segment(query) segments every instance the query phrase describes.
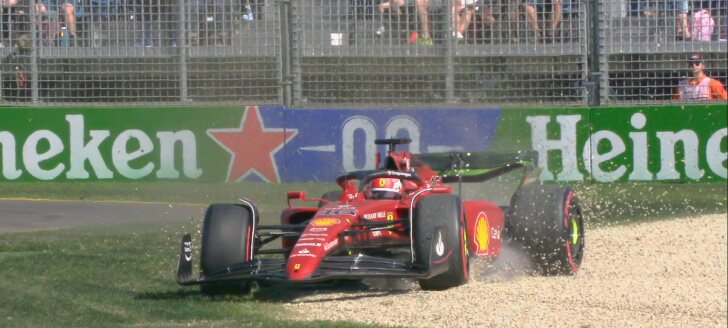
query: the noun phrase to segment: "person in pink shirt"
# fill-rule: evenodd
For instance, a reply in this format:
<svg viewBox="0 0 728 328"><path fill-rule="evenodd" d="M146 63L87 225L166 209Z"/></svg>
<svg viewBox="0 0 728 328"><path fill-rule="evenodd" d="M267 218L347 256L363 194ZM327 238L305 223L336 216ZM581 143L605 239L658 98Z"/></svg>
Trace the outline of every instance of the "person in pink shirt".
<svg viewBox="0 0 728 328"><path fill-rule="evenodd" d="M714 31L715 23L712 17L709 9L698 9L693 13L692 22L692 29L691 33L694 40L699 41L711 41L711 37Z"/></svg>

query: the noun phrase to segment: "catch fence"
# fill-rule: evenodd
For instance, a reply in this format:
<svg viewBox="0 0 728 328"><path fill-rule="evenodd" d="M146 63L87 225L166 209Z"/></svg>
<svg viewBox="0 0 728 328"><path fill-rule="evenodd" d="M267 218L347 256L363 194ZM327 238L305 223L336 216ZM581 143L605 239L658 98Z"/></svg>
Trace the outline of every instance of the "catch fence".
<svg viewBox="0 0 728 328"><path fill-rule="evenodd" d="M45 0L34 6L3 6L0 41L1 103L41 105L78 104L282 104L293 107L442 106L572 106L675 102L676 86L690 75L688 57L699 52L709 75L725 83L728 76L726 0L691 1L641 0L325 0L77 0L73 4L61 0Z"/></svg>

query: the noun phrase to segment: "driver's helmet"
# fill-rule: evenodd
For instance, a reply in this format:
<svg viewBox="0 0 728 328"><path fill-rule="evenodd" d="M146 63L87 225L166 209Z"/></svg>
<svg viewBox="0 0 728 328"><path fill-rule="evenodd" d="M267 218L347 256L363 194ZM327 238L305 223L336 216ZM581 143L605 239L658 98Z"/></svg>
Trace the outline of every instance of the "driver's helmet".
<svg viewBox="0 0 728 328"><path fill-rule="evenodd" d="M369 199L397 199L401 198L402 183L400 179L392 178L374 178L368 185L365 190L365 197Z"/></svg>

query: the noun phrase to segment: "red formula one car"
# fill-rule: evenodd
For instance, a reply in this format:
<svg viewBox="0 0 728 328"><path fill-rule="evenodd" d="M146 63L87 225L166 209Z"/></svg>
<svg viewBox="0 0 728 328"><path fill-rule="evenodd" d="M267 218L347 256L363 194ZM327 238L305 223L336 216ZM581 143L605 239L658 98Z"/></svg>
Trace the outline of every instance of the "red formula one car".
<svg viewBox="0 0 728 328"><path fill-rule="evenodd" d="M580 205L571 188L557 185L542 185L532 178L535 167L533 157L523 153L504 155L482 153L416 154L395 149L398 144L408 143L409 139L380 139L375 143L388 145L387 155L377 166L378 170L347 173L336 180L342 190L325 193L321 198L308 198L300 191L287 192L289 207L283 210L280 225L261 225L255 204L242 198L238 204L212 204L207 210L203 221L199 278L192 275L192 244L190 234L183 235L176 281L182 285L199 285L204 293L214 294L234 290L247 291L253 282L279 281L309 283L331 280L383 277L401 277L417 279L423 290L442 290L468 282L470 257L493 259L500 255L504 238L521 243L544 274L572 274L579 270L584 251L584 225ZM461 199L448 184L457 183L459 191L463 183L483 181L517 169L524 169L526 173L508 208L501 207L490 201L481 199ZM280 237L282 248L263 247ZM292 206L291 200L305 204L310 201L311 206Z"/></svg>

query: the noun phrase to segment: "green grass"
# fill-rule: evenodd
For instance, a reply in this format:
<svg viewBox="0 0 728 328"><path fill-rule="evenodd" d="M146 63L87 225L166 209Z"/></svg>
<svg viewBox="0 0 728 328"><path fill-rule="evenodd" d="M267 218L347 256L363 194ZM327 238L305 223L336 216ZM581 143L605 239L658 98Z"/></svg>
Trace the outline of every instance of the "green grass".
<svg viewBox="0 0 728 328"><path fill-rule="evenodd" d="M202 204L236 202L238 197L243 197L253 200L261 210L261 219L275 223L278 219L282 207L287 206L286 199L286 192L290 190L300 190L306 192L307 197L319 197L327 191L339 188L335 183L295 183L283 184L249 183L227 184L219 183L179 182L58 182L34 183L13 183L0 183L0 198L13 198L83 200L102 200Z"/></svg>
<svg viewBox="0 0 728 328"><path fill-rule="evenodd" d="M50 182L46 183L0 183L0 198L12 197L87 200L146 201L154 202L207 204L221 202L233 202L240 196L253 200L259 207L263 222L276 222L281 210L286 204L286 192L290 190L301 190L306 192L308 197L320 197L325 191L339 189L334 183L300 183L278 184L243 183L234 184L183 182ZM724 183L703 184L647 183L621 183L617 184L576 184L575 188L582 201L589 220L594 224L619 223L713 213L726 213L728 185ZM464 190L468 197L481 197L493 200L502 205L507 205L510 196L515 190L512 177L507 177L480 185L469 184ZM474 193L466 189L477 189Z"/></svg>
<svg viewBox="0 0 728 328"><path fill-rule="evenodd" d="M303 293L293 291L253 295L213 297L204 296L194 287L181 288L174 282L174 272L177 256L178 233L185 222L163 224L82 228L41 232L3 234L0 243L0 291L0 327L121 327L130 326L153 327L177 326L198 327L365 327L359 324L320 321L305 323L289 321L290 316L282 305Z"/></svg>
<svg viewBox="0 0 728 328"><path fill-rule="evenodd" d="M211 298L199 293L196 287L179 287L174 279L180 233L185 232L199 233L201 218L181 219L179 221L151 224L102 226L38 232L0 234L0 327L85 327L132 326L153 327L176 326L199 327L365 327L358 324L322 321L307 323L293 322L282 305L303 294L297 290L260 291L252 295ZM262 216L268 223L277 221L287 190L304 190L311 197L317 197L336 186L329 184L238 184L234 185L191 183L104 183L4 183L0 185L0 198L11 198L143 201L204 204L215 202L230 202L241 196L249 197L259 204ZM199 235L194 237L199 243Z"/></svg>
<svg viewBox="0 0 728 328"><path fill-rule="evenodd" d="M585 209L585 213L592 226L599 226L615 224L624 224L667 219L707 214L724 213L728 212L728 185L724 183L706 184L630 183L610 184L578 185L575 187Z"/></svg>

